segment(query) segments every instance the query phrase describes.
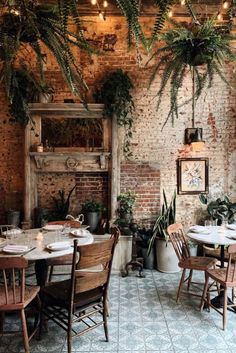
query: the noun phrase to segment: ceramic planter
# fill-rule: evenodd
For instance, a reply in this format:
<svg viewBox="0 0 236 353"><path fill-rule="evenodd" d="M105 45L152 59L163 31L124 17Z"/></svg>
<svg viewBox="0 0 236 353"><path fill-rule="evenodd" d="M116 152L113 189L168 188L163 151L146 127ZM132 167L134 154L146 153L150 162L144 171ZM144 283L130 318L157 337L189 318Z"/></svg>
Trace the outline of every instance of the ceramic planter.
<svg viewBox="0 0 236 353"><path fill-rule="evenodd" d="M178 265L178 259L173 247L172 243L170 241L166 242L166 240L160 239L159 240L157 237L155 247L156 245L156 249L157 269L158 271L166 273L175 273L180 271L180 267Z"/></svg>
<svg viewBox="0 0 236 353"><path fill-rule="evenodd" d="M86 215L86 221L89 226L89 231L93 232L97 228L100 218L100 212L87 212Z"/></svg>

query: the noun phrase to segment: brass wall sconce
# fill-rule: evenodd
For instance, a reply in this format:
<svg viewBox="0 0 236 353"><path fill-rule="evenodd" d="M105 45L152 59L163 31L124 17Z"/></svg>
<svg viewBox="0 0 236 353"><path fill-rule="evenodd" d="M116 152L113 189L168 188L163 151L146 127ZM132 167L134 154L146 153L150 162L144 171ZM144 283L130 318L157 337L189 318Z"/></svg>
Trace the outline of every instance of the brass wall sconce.
<svg viewBox="0 0 236 353"><path fill-rule="evenodd" d="M203 129L201 128L186 128L185 131L185 144L191 145L191 150L195 152L200 152L203 150L205 142L203 140Z"/></svg>

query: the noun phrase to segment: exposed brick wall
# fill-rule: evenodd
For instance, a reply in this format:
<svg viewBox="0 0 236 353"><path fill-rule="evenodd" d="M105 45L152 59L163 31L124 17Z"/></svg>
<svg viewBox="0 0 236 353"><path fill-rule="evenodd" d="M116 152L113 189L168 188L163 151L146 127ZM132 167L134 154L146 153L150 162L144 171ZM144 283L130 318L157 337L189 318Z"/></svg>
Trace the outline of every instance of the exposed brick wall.
<svg viewBox="0 0 236 353"><path fill-rule="evenodd" d="M152 224L159 210L160 206L160 176L159 163L155 163L143 162L123 162L121 165L121 192L133 191L136 195L136 201L134 209L134 217L135 221L141 222L144 224Z"/></svg>
<svg viewBox="0 0 236 353"><path fill-rule="evenodd" d="M73 192L70 199L70 206L69 213L75 216L78 215L81 211L82 204L87 200L93 199L102 203L106 208L109 203L108 198L108 173L94 173L85 172L81 173L39 173L37 183L38 203L38 207L53 208L54 204L52 196L57 198L59 197L58 192L60 190L64 190L66 197L75 184L76 188Z"/></svg>
<svg viewBox="0 0 236 353"><path fill-rule="evenodd" d="M87 173L76 173L76 192L78 199L78 205L80 210L83 203L87 200L93 199L102 203L106 208L109 206L108 193L109 188L108 177L108 173L99 172Z"/></svg>
<svg viewBox="0 0 236 353"><path fill-rule="evenodd" d="M127 51L126 37L127 31L126 21L121 17L108 17L106 22L101 22L97 17L86 18L84 24L85 34L90 40L108 34L117 34L117 41L112 52L108 52L104 55L92 56L77 53L77 58L83 69L85 78L89 84L88 101L94 102L93 93L100 84L105 73L121 68L129 72L135 87L133 91L136 107L132 142L133 162L137 165L144 162L148 165L158 162L160 173L160 189L165 189L169 200L176 186L176 159L184 155L182 149L183 147L184 129L191 126L191 104L185 106L180 109L179 120L172 125L170 120L162 130L169 107L169 93L164 94L159 111L156 111L157 100L156 95L160 82L160 75L156 79L148 90L149 77L153 67L145 68L148 56L141 51L141 64L138 63L135 50ZM189 153L184 156L188 157L208 157L210 161L209 177L210 183L210 190L231 193L231 198L236 200L236 115L235 110L236 94L227 87L218 77L214 82L213 88L204 93L196 103L196 127L203 127L204 131L205 149L202 153ZM6 208L4 195L10 190L23 194L23 129L15 125L9 125L7 115L7 105L4 93L1 89L0 94L1 109L0 114L0 194L2 202L0 204L0 222L3 222L3 216ZM184 221L186 225L196 221L202 214L202 208L197 195L178 195L177 199L178 221ZM64 98L74 98L77 102L78 98L73 97L64 83L52 58L49 54L46 67L48 77L56 89L54 102L63 102ZM179 96L182 103L191 93L191 78L189 74L185 80ZM232 86L236 87L235 64L226 66L226 73ZM150 18L142 17L142 24L146 32L150 31ZM122 166L121 181L121 190L126 189L127 179ZM145 215L149 212L145 203L145 198L138 197L138 202L143 208ZM215 131L209 120L209 111L213 115L218 135L214 135ZM154 203L149 210L153 217L155 213ZM142 216L142 211L137 209L137 218ZM9 175L13 175L13 181L9 183ZM50 180L44 189L49 190ZM68 186L73 184L69 176ZM100 190L101 199L106 198ZM158 209L159 197L155 202ZM121 130L120 135L121 140L123 135ZM77 193L83 193L77 188ZM45 193L43 197L49 197ZM96 190L92 191L96 194Z"/></svg>

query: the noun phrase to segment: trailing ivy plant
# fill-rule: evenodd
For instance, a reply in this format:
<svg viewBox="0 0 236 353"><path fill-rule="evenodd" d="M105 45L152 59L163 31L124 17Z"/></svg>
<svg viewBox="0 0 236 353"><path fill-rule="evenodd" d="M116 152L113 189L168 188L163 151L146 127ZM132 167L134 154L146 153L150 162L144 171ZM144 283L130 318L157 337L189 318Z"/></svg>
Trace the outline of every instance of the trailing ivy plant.
<svg viewBox="0 0 236 353"><path fill-rule="evenodd" d="M214 18L208 19L201 23L197 18L190 4L187 1L187 6L194 22L187 24L179 24L172 20L174 27L161 35L161 39L164 41L164 45L153 53L152 58L159 59L156 65L150 81L150 85L158 73L162 70L160 87L157 93L158 98L157 109L159 108L164 92L170 83L170 108L164 126L171 116L173 122L178 116L178 108L191 101L197 100L206 87L212 87L214 77L219 76L224 82L228 84L222 68L225 61L236 61L236 55L231 51L230 42L234 38L220 28L216 26L216 22ZM188 73L192 73L193 85L193 96L178 106L178 93L183 84L184 79Z"/></svg>
<svg viewBox="0 0 236 353"><path fill-rule="evenodd" d="M132 154L130 150L130 140L132 137L133 113L135 108L132 95L131 96L130 90L134 87L132 82L130 78L127 73L120 69L119 69L107 75L101 88L101 91L99 92L101 101L104 103L104 116L112 118L116 118L119 125L125 127L125 136L123 148L124 153L127 158L131 157Z"/></svg>

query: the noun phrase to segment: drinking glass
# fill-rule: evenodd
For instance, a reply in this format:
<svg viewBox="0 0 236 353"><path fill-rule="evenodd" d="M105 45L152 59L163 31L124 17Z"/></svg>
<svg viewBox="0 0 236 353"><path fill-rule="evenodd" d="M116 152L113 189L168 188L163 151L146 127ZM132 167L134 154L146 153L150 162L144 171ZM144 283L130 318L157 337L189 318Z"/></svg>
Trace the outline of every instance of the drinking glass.
<svg viewBox="0 0 236 353"><path fill-rule="evenodd" d="M62 233L64 234L62 235L68 236L69 236L69 235L71 231L71 226L69 222L65 222L67 223L64 223Z"/></svg>
<svg viewBox="0 0 236 353"><path fill-rule="evenodd" d="M208 227L212 226L211 220L205 220L204 224L206 226L204 227Z"/></svg>

